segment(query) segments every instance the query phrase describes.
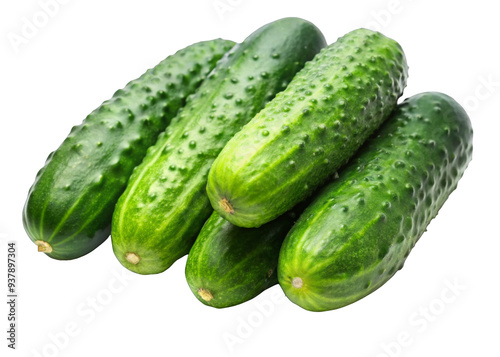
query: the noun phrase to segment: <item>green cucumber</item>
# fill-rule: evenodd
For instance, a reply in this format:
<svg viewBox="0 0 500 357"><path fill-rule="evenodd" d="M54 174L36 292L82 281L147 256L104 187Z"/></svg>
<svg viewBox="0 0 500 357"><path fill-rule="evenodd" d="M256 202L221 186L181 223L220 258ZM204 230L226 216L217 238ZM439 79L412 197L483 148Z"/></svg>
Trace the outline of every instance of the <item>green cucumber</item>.
<svg viewBox="0 0 500 357"><path fill-rule="evenodd" d="M458 183L472 157L472 130L469 118L460 105L451 98L441 93L423 93L406 100L397 108L388 121L341 172L339 178L325 187L301 216L288 235L280 251L278 274L280 285L290 300L305 309L315 311L331 310L353 303L374 291L390 279L403 265L406 258L417 241Z"/></svg>
<svg viewBox="0 0 500 357"><path fill-rule="evenodd" d="M73 127L69 135L57 150L50 154L44 167L40 170L30 191L23 212L23 221L26 232L39 249L52 258L65 260L78 258L94 250L109 236L113 209L125 187L134 167L142 161L148 147L154 144L161 133L184 104L187 96L194 92L217 62L235 43L219 39L195 44L177 52L114 94L112 98L91 113L80 125Z"/></svg>
<svg viewBox="0 0 500 357"><path fill-rule="evenodd" d="M277 217L313 193L315 189L348 160L362 144L391 113L406 84L407 66L404 54L399 44L379 33L363 29L359 29L349 33L322 51L298 73L285 91L281 93L242 130L230 140L212 166L208 179L207 192L213 207L218 213L233 224L243 227L257 227Z"/></svg>
<svg viewBox="0 0 500 357"><path fill-rule="evenodd" d="M214 212L203 227L188 255L185 273L187 281L192 292L203 304L217 308L223 308L243 303L255 297L268 288L278 283L276 271L281 244L297 216L293 210L259 228L251 229L241 228L233 225Z"/></svg>
<svg viewBox="0 0 500 357"><path fill-rule="evenodd" d="M115 255L126 268L139 274L153 274L162 272L172 265L177 259L188 253L198 233L213 211L205 191L207 176L212 163L229 139L281 90L285 88L297 71L325 45L324 38L320 31L311 23L301 19L287 18L269 24L259 29L224 57L166 131L149 151L143 162L132 175L126 190L117 203L112 222L112 242Z"/></svg>

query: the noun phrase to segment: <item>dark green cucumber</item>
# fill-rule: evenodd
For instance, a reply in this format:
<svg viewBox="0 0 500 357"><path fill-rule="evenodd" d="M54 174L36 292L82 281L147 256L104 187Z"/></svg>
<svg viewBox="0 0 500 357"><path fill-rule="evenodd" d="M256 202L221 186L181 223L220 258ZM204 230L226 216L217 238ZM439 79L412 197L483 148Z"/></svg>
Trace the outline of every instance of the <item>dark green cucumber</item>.
<svg viewBox="0 0 500 357"><path fill-rule="evenodd" d="M235 43L219 39L194 44L169 57L121 90L95 110L78 126L73 127L69 135L57 150L50 154L44 167L40 170L30 191L23 212L23 221L25 229L32 241L38 245L38 250L53 258L64 260L78 258L92 251L109 236L113 209L135 166L141 162L146 153L147 148L155 143L157 138L184 104L187 96L194 92L217 62Z"/></svg>
<svg viewBox="0 0 500 357"><path fill-rule="evenodd" d="M188 253L198 233L213 211L208 200L205 189L208 172L214 160L228 140L260 110L279 91L285 88L297 71L325 45L323 34L312 24L302 19L288 18L268 24L255 32L223 58L200 89L190 100L159 140L149 151L145 159L132 176L126 190L119 200L113 217L112 230L112 242L116 257L126 268L141 274L152 274L164 271L179 258Z"/></svg>
<svg viewBox="0 0 500 357"><path fill-rule="evenodd" d="M407 66L404 54L399 44L379 33L363 29L359 29L346 35L322 51L298 73L285 91L281 93L241 131L231 139L212 166L209 176L207 190L213 208L222 216L233 224L244 227L257 227L277 217L307 197L334 172L349 159L368 137L389 115L394 108L406 84Z"/></svg>
<svg viewBox="0 0 500 357"><path fill-rule="evenodd" d="M281 244L297 216L294 212L288 212L277 219L259 228L251 229L241 228L233 225L214 212L203 227L188 255L185 273L187 281L193 293L204 304L218 308L223 308L243 303L255 297L268 288L278 283L276 271Z"/></svg>
<svg viewBox="0 0 500 357"><path fill-rule="evenodd" d="M448 96L438 93L423 93L408 99L399 106L373 139L368 142L340 174L339 178L324 188L301 216L288 235L281 249L278 270L279 282L288 298L305 309L315 311L331 310L353 303L374 291L390 279L402 266L414 245L456 186L472 157L472 130L469 118L460 105Z"/></svg>

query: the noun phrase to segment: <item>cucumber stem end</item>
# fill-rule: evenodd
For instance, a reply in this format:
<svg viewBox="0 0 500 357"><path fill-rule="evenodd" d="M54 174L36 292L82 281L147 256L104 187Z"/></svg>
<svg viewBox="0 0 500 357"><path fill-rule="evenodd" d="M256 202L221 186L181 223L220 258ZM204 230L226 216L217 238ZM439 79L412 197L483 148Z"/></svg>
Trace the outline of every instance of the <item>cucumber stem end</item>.
<svg viewBox="0 0 500 357"><path fill-rule="evenodd" d="M126 253L126 260L130 263L134 265L136 265L140 262L140 258L137 254L129 252L130 253Z"/></svg>
<svg viewBox="0 0 500 357"><path fill-rule="evenodd" d="M207 302L212 300L213 298L213 294L208 290L201 288L200 287L197 291L200 296L203 300L207 301Z"/></svg>
<svg viewBox="0 0 500 357"><path fill-rule="evenodd" d="M37 240L35 243L38 247L38 252L49 253L50 253L54 250L53 249L50 244L46 242L41 240Z"/></svg>
<svg viewBox="0 0 500 357"><path fill-rule="evenodd" d="M303 284L303 280L299 277L294 277L292 281L292 285L293 287L298 289L302 288Z"/></svg>
<svg viewBox="0 0 500 357"><path fill-rule="evenodd" d="M225 198L224 198L219 201L219 204L223 210L230 214L234 214L234 209L230 202Z"/></svg>

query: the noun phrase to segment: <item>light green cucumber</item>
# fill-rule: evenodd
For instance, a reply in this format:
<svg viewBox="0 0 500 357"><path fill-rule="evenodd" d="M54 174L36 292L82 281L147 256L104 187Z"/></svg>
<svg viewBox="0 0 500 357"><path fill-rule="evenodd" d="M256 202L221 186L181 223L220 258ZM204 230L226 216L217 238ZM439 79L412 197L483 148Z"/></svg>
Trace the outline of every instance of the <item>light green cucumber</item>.
<svg viewBox="0 0 500 357"><path fill-rule="evenodd" d="M80 125L73 127L69 135L55 152L50 154L44 166L38 173L29 193L23 212L23 223L28 236L38 247L38 251L46 253L51 258L64 260L78 258L94 250L109 236L113 209L125 187L134 167L142 161L148 147L155 143L159 134L163 131L184 104L187 96L194 92L223 55L233 46L233 42L219 39L194 44L170 56L153 68L115 93L113 97L91 113Z"/></svg>
<svg viewBox="0 0 500 357"><path fill-rule="evenodd" d="M297 212L293 210L258 228L250 229L234 226L214 212L203 227L188 255L185 273L187 281L194 295L204 304L217 308L225 308L243 303L255 297L268 288L278 283L276 271L280 247L286 235L297 217Z"/></svg>
<svg viewBox="0 0 500 357"><path fill-rule="evenodd" d="M114 213L112 227L112 242L115 255L126 268L141 274L152 274L164 271L179 258L188 253L197 235L212 212L205 190L208 172L214 160L228 140L274 97L276 93L284 89L297 71L325 45L323 34L312 24L302 19L286 18L264 26L252 34L242 43L234 47L220 62L194 96L190 97L186 106L150 150L143 162L133 174L124 193L119 200Z"/></svg>
<svg viewBox="0 0 500 357"><path fill-rule="evenodd" d="M257 227L279 216L310 195L350 158L361 145L388 116L394 108L406 85L407 67L404 53L398 43L376 32L364 29L359 29L349 33L323 50L297 74L285 91L281 93L242 130L230 140L212 166L208 180L207 191L213 208L223 217L234 224L243 227Z"/></svg>
<svg viewBox="0 0 500 357"><path fill-rule="evenodd" d="M451 98L441 93L424 93L411 97L402 103L377 133L360 151L340 173L340 177L324 188L300 217L286 238L280 252L278 271L279 283L290 300L305 309L313 311L321 311L339 308L352 303L375 291L392 277L402 266L413 247L453 190L454 191L472 156L472 130L469 118L460 105Z"/></svg>

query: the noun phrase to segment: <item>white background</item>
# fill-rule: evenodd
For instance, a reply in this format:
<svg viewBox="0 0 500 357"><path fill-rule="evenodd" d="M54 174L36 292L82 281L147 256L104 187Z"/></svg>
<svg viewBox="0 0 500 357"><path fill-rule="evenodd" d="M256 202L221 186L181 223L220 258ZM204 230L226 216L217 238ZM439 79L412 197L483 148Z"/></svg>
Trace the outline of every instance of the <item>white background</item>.
<svg viewBox="0 0 500 357"><path fill-rule="evenodd" d="M499 222L498 142L500 130L497 103L500 98L500 76L499 13L491 0L461 1L406 0L324 1L215 0L193 1L124 1L70 0L39 25L38 33L16 48L8 39L13 34L22 35L23 17L31 21L42 11L38 0L1 1L0 132L0 304L0 356L6 355L7 312L6 307L6 241L17 240L19 248L19 316L18 349L12 356L226 356L287 355L364 356L498 356L499 308L498 256L500 251ZM168 55L192 43L219 37L240 41L261 25L286 16L299 16L314 22L324 33L329 43L359 26L377 29L402 44L411 70L405 97L427 90L442 91L454 97L467 108L474 126L474 158L462 181L410 255L403 270L379 290L359 302L339 310L321 313L306 312L287 300L277 285L252 301L233 308L218 310L201 305L191 293L184 278L185 257L163 274L143 277L127 272L114 257L109 240L91 254L74 261L60 262L38 253L22 228L21 213L28 189L47 155L63 141L70 129L117 90ZM450 284L460 284L458 290L441 297ZM73 336L61 335L69 327ZM226 4L223 13L214 8ZM258 306L267 308L265 316Z"/></svg>

